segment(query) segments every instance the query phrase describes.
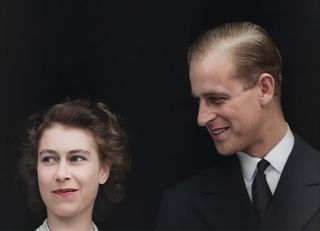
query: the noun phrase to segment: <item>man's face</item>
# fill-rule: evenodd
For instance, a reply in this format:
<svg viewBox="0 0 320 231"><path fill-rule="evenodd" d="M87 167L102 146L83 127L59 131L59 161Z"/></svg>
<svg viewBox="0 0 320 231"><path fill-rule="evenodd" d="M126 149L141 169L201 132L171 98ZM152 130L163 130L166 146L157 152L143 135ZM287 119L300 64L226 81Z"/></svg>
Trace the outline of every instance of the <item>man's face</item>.
<svg viewBox="0 0 320 231"><path fill-rule="evenodd" d="M259 87L257 86L244 91L244 84L238 77L230 57L226 53L220 52L213 52L213 53L194 58L190 64L190 77L192 93L199 101L198 122L199 126L205 126L209 132L215 144L217 151L223 155L230 155L238 151L242 151L251 154L257 150L262 141L261 138L263 133L260 125L263 123L262 118L262 108L259 99Z"/></svg>

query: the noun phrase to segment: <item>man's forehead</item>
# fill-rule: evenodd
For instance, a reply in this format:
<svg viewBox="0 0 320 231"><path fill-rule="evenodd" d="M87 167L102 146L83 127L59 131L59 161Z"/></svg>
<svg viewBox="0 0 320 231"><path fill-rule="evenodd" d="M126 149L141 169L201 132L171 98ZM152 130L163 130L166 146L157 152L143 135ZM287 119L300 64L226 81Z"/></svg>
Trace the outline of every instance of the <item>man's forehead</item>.
<svg viewBox="0 0 320 231"><path fill-rule="evenodd" d="M201 67L203 70L207 69L208 71L213 69L214 68L217 70L221 69L225 69L227 68L232 71L235 70L235 65L234 60L231 54L225 50L219 50L214 50L210 52L207 52L201 55L195 56L191 61L189 67L189 73L193 72L193 69Z"/></svg>

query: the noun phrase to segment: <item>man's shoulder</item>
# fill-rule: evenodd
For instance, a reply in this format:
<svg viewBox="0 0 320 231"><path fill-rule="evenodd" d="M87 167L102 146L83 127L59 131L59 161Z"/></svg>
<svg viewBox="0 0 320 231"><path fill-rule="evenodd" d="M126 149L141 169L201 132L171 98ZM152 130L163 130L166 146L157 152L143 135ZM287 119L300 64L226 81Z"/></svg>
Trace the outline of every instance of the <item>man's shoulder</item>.
<svg viewBox="0 0 320 231"><path fill-rule="evenodd" d="M298 135L295 132L294 134L295 141L294 143L293 152L303 152L310 156L314 157L315 158L320 158L320 151L315 148L308 143Z"/></svg>
<svg viewBox="0 0 320 231"><path fill-rule="evenodd" d="M204 196L217 192L221 192L221 188L226 188L223 182L232 182L227 179L230 170L235 169L233 164L239 162L237 156L233 154L233 156L219 159L219 161L215 162L213 166L181 182L174 186L167 189L163 192L158 221L158 229L172 229L170 230L192 229L197 230L205 228L202 216L199 217L198 211L195 207L198 203L202 203Z"/></svg>
<svg viewBox="0 0 320 231"><path fill-rule="evenodd" d="M200 173L196 174L177 184L165 190L167 194L175 194L180 198L182 191L185 196L197 193L209 185L213 187L219 187L226 175L230 174L230 169L232 169L234 165L239 165L239 161L236 155L233 156L222 158L211 167L201 171Z"/></svg>
<svg viewBox="0 0 320 231"><path fill-rule="evenodd" d="M300 137L296 134L294 133L295 140L292 152L291 158L298 160L301 165L306 165L310 167L313 166L320 166L320 151L315 148L305 141Z"/></svg>

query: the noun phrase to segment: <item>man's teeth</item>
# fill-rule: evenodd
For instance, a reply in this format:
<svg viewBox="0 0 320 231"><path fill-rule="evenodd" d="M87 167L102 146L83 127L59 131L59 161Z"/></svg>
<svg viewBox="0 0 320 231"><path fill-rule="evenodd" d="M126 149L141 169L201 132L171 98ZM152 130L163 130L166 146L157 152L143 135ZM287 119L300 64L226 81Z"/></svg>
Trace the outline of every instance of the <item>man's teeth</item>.
<svg viewBox="0 0 320 231"><path fill-rule="evenodd" d="M212 131L213 136L214 135L218 135L222 133L226 130L228 129L226 128L219 128L221 129L216 129Z"/></svg>

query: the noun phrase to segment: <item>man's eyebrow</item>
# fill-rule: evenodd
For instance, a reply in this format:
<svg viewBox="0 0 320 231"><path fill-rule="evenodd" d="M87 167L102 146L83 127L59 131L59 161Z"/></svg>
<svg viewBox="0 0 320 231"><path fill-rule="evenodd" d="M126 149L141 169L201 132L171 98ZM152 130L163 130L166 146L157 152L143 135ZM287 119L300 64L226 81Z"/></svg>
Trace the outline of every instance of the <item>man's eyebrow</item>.
<svg viewBox="0 0 320 231"><path fill-rule="evenodd" d="M206 97L230 97L230 95L224 92L211 92L209 93L204 93L203 96Z"/></svg>
<svg viewBox="0 0 320 231"><path fill-rule="evenodd" d="M222 97L220 96L226 97L230 97L230 95L224 92L221 92L213 91L211 92L204 93L200 96L207 97ZM197 98L199 98L199 96L197 96L193 93L195 92L191 92L192 97Z"/></svg>

